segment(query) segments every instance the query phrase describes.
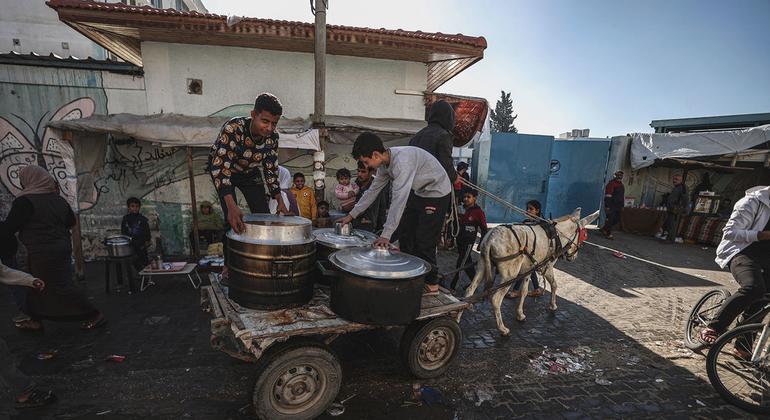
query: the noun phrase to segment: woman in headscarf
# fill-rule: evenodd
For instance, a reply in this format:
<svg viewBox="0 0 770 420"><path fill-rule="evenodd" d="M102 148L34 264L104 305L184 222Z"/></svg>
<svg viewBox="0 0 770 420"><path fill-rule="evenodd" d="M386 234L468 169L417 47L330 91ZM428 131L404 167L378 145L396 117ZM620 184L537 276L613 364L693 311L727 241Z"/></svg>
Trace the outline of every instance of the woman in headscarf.
<svg viewBox="0 0 770 420"><path fill-rule="evenodd" d="M3 224L4 234L11 235L18 232L20 241L26 246L28 254L28 271L35 277L44 281L47 286L43 291L31 290L27 293L24 311L32 319L17 323L17 327L23 329L38 330L42 328L42 320L73 322L80 321L82 329L92 329L102 326L106 321L102 313L91 304L88 299L73 283L71 260L72 250L70 228L75 225L75 216L69 205L59 194L59 188L55 179L44 168L34 165L23 167L19 173L22 191L13 202L8 217Z"/></svg>
<svg viewBox="0 0 770 420"><path fill-rule="evenodd" d="M291 172L286 168L282 166L279 166L279 185L282 192L281 196L286 207L292 215L298 216L300 213L296 198L290 191L292 184L292 179ZM269 203L269 209L271 213L276 213L277 207L277 202L275 199L271 199Z"/></svg>

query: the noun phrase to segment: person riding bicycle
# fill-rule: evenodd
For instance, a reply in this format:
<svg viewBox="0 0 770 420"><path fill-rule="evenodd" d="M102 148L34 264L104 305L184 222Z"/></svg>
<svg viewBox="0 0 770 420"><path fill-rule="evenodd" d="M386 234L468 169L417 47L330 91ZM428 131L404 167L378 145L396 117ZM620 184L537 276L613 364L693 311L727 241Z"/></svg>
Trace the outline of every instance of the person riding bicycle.
<svg viewBox="0 0 770 420"><path fill-rule="evenodd" d="M746 191L745 196L736 202L732 214L724 229L723 237L717 249L715 262L722 268L729 267L734 278L740 285L739 290L723 302L716 315L700 333L700 340L710 346L724 332L741 311L748 316L758 311L764 304L764 295L770 291L770 186L757 186Z"/></svg>

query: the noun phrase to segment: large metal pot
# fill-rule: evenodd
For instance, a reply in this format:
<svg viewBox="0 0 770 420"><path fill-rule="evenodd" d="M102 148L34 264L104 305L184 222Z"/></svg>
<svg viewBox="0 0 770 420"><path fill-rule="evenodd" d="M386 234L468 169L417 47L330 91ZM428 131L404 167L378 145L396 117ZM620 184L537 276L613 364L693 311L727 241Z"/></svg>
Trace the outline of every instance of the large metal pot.
<svg viewBox="0 0 770 420"><path fill-rule="evenodd" d="M430 265L422 259L396 251L377 248L348 248L334 253L328 258L338 274L331 280L331 296L330 307L337 315L354 322L377 325L406 325L419 316L425 276L430 270Z"/></svg>
<svg viewBox="0 0 770 420"><path fill-rule="evenodd" d="M133 255L133 250L131 246L131 237L124 235L111 235L106 238L103 243L105 245L109 257L127 257Z"/></svg>
<svg viewBox="0 0 770 420"><path fill-rule="evenodd" d="M370 247L377 236L373 233L367 231L354 229L348 234L342 234L337 232L336 228L322 228L313 230L312 234L316 242L317 256L317 261L326 261L331 254L339 250L354 247Z"/></svg>
<svg viewBox="0 0 770 420"><path fill-rule="evenodd" d="M311 235L312 229L310 220L299 217L291 217L263 214L252 214L244 216L245 230L242 234L237 234L233 231L228 232L225 258L229 274L229 295L231 299L243 306L255 309L272 310L300 306L308 302L313 296L313 277L316 259L315 245Z"/></svg>

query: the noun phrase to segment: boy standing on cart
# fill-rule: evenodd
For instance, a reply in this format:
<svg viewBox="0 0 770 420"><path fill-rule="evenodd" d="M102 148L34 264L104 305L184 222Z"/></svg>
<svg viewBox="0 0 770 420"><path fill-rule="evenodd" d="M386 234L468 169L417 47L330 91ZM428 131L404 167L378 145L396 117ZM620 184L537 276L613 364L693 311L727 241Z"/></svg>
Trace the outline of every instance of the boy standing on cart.
<svg viewBox="0 0 770 420"><path fill-rule="evenodd" d="M383 231L373 245L377 247L389 247L393 236L397 237L402 251L423 259L431 265L432 270L426 277L425 293L431 295L438 294L438 283L436 249L446 213L450 203L451 184L445 170L434 156L419 147L408 146L385 148L380 138L373 133L362 133L355 141L352 152L353 157L368 167L377 170L376 175L371 185L348 215L340 221L344 224L349 223L367 209L377 198L382 189L390 182L392 186L392 199ZM415 198L409 200L412 191Z"/></svg>
<svg viewBox="0 0 770 420"><path fill-rule="evenodd" d="M240 233L245 229L242 212L238 206L235 194L236 187L242 192L252 213L269 213L269 208L265 185L270 197L275 198L278 204L278 213L289 213L282 199L278 176L278 136L276 126L282 114L282 106L277 97L269 93L262 93L257 97L250 117L238 117L231 119L225 123L211 148L208 163L211 176L220 199L225 221L225 231L231 227L236 233ZM260 173L260 167L264 173L264 180Z"/></svg>

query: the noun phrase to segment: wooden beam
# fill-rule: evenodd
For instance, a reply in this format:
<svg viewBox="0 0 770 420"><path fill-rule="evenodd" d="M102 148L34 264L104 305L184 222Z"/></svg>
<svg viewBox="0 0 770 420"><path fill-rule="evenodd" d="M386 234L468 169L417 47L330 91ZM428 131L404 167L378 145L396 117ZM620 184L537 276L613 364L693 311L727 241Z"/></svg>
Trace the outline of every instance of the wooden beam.
<svg viewBox="0 0 770 420"><path fill-rule="evenodd" d="M187 153L187 161L190 193L191 197L191 206L193 223L192 226L193 237L191 246L193 254L194 260L196 263L200 259L199 238L197 207L197 202L193 168L192 161L192 148L188 146L186 149Z"/></svg>

